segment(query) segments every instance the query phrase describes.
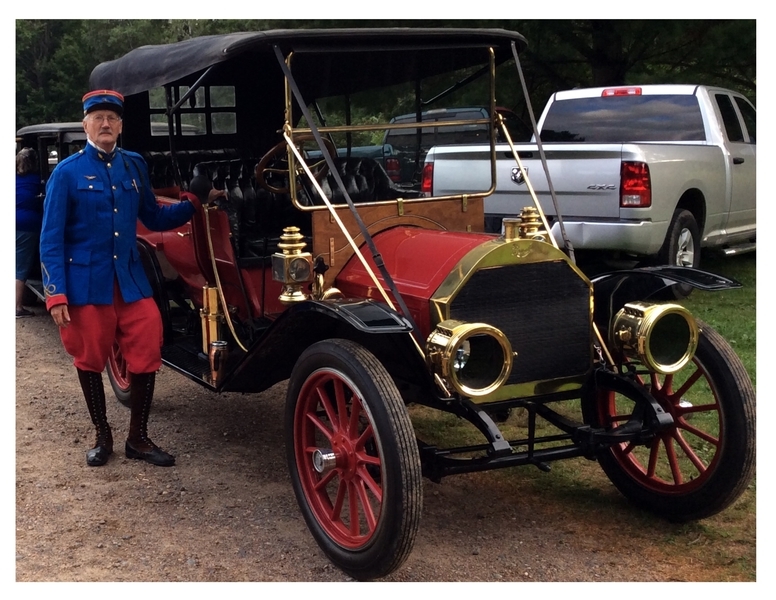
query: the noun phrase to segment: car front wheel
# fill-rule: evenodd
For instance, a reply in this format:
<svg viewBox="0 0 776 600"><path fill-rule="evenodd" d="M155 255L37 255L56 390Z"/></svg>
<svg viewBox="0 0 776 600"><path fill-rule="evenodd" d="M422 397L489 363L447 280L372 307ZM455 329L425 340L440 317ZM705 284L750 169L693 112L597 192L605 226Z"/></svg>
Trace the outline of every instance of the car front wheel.
<svg viewBox="0 0 776 600"><path fill-rule="evenodd" d="M391 377L373 355L361 346L348 340L332 339L313 344L301 356L294 367L288 387L285 421L287 459L294 492L307 525L320 547L334 564L356 579L365 580L383 577L398 568L410 554L417 532L422 506L421 467L412 425L405 405Z"/></svg>
<svg viewBox="0 0 776 600"><path fill-rule="evenodd" d="M674 521L686 521L707 517L723 510L743 493L754 474L755 462L755 393L744 366L725 340L709 326L699 322L701 329L699 343L694 359L680 372L670 375L651 373L640 378L641 383L673 419L673 425L642 444L622 442L602 451L598 457L605 474L625 496L639 506ZM599 390L596 405L598 425L609 429L624 424L633 412L634 402L624 394Z"/></svg>

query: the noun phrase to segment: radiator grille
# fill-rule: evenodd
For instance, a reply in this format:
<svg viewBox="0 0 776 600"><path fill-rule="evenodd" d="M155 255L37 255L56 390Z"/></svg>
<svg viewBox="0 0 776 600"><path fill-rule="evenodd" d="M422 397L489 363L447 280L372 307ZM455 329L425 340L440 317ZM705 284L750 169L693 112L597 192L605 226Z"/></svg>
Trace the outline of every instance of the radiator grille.
<svg viewBox="0 0 776 600"><path fill-rule="evenodd" d="M470 322L484 322L498 328L506 335L517 354L507 385L583 374L588 370L591 358L590 293L588 285L564 260L529 264L509 265L478 270L455 297L450 306L450 318Z"/></svg>

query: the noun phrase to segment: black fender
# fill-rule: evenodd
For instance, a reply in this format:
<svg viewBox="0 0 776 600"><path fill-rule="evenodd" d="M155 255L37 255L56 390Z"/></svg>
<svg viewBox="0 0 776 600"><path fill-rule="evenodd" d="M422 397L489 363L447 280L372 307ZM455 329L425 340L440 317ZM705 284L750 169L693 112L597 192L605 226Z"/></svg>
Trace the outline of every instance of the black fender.
<svg viewBox="0 0 776 600"><path fill-rule="evenodd" d="M289 306L254 342L239 362L224 379L218 391L243 392L258 392L290 377L294 364L305 349L314 343L325 339L340 338L353 340L371 351L396 379L404 379L425 387L433 384L430 373L412 338L412 325L407 319L387 306L370 300L337 299L320 301L310 300Z"/></svg>
<svg viewBox="0 0 776 600"><path fill-rule="evenodd" d="M716 291L741 288L742 284L735 280L696 268L663 265L657 266L628 269L604 273L591 279L594 287L594 320L601 331L607 331L611 319L626 303L636 301L647 301L658 302L667 299L666 292L675 283L683 283L704 291Z"/></svg>

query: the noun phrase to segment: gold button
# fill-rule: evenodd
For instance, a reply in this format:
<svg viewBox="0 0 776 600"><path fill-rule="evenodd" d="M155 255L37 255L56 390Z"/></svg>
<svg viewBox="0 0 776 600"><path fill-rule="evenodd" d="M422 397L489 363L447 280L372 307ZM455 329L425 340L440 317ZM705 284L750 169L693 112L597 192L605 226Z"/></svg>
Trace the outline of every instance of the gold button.
<svg viewBox="0 0 776 600"><path fill-rule="evenodd" d="M111 166L111 163L107 163L107 167L110 168L111 168L112 164Z"/></svg>
<svg viewBox="0 0 776 600"><path fill-rule="evenodd" d="M114 236L117 237L119 236L119 232L114 232Z"/></svg>
<svg viewBox="0 0 776 600"><path fill-rule="evenodd" d="M116 186L115 185L111 187L113 188L111 189L116 190Z"/></svg>
<svg viewBox="0 0 776 600"><path fill-rule="evenodd" d="M93 186L91 185L88 186L89 189L93 189Z"/></svg>
<svg viewBox="0 0 776 600"><path fill-rule="evenodd" d="M117 255L115 255L113 256L114 260L117 260Z"/></svg>
<svg viewBox="0 0 776 600"><path fill-rule="evenodd" d="M118 211L118 209L116 208L114 208L114 213L117 213Z"/></svg>

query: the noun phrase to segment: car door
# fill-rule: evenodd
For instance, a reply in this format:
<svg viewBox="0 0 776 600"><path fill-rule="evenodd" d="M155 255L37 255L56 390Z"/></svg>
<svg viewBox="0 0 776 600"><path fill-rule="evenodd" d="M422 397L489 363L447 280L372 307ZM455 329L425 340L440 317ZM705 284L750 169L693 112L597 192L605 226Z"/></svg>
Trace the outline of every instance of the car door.
<svg viewBox="0 0 776 600"><path fill-rule="evenodd" d="M731 242L740 241L751 237L756 230L756 110L744 97L719 91L714 94L714 100L722 120L729 153L731 181L730 191L731 197L727 229Z"/></svg>

